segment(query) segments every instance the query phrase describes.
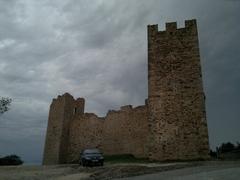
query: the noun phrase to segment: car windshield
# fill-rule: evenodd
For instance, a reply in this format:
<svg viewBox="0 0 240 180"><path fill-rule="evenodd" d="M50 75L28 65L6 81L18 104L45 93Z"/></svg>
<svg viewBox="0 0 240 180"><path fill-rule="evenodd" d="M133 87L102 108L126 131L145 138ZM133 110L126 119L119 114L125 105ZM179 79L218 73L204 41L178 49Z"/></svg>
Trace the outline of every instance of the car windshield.
<svg viewBox="0 0 240 180"><path fill-rule="evenodd" d="M99 150L97 149L86 149L86 151L85 149L83 153L86 154L101 154Z"/></svg>

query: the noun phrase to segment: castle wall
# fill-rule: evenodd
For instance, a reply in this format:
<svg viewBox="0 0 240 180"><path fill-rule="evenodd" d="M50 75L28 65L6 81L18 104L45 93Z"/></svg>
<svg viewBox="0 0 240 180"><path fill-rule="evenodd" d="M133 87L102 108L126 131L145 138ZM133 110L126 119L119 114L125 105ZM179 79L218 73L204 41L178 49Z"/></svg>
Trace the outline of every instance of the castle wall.
<svg viewBox="0 0 240 180"><path fill-rule="evenodd" d="M78 98L76 101L70 94L66 93L64 95L60 96L59 95L57 99L53 99L52 103L50 107L49 114L48 124L46 136L45 146L43 160L43 164L55 164L66 163L67 159L69 140L69 126L74 116L78 116L84 113L84 103L85 103L83 98Z"/></svg>
<svg viewBox="0 0 240 180"><path fill-rule="evenodd" d="M49 113L48 126L46 136L44 151L43 160L43 164L58 164L61 162L59 161L60 155L60 144L62 132L64 107L64 99L62 98L57 100L55 99L54 99L50 107Z"/></svg>
<svg viewBox="0 0 240 180"><path fill-rule="evenodd" d="M137 157L147 157L147 143L148 125L147 110L147 106L141 106L134 108L130 106L123 106L120 111L110 111L107 115L103 127L103 135L102 148L106 154L112 155L115 154L132 154Z"/></svg>
<svg viewBox="0 0 240 180"><path fill-rule="evenodd" d="M201 69L198 42L197 26L195 20L185 21L185 28L177 29L177 23L166 23L166 31L158 31L158 26L154 25L148 26L148 76L149 124L150 128L149 143L149 155L150 159L163 160L208 158L208 136L205 109L205 100L202 83Z"/></svg>
<svg viewBox="0 0 240 180"><path fill-rule="evenodd" d="M95 114L91 113L86 113L78 117L76 116L74 120L70 123L69 146L67 161L67 162L71 162L78 161L79 157L80 157L80 153L83 149L90 148L96 148L96 147L100 148L102 140L102 135L104 119L102 118L97 117Z"/></svg>
<svg viewBox="0 0 240 180"><path fill-rule="evenodd" d="M147 138L146 134L148 133L147 124L147 110L146 106L141 106L134 108L130 106L124 106L118 111L109 111L106 117L102 118L98 117L94 114L90 113L86 113L81 116L76 117L70 124L69 146L68 157L68 162L73 162L78 160L81 150L88 148L100 148L105 155L124 154L132 154L138 157L147 157Z"/></svg>

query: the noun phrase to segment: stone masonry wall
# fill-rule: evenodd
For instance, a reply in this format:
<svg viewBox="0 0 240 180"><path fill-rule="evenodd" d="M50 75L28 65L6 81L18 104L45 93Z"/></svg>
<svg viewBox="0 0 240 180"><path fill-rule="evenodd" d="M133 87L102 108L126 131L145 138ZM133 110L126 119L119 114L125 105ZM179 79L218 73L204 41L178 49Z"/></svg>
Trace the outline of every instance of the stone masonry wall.
<svg viewBox="0 0 240 180"><path fill-rule="evenodd" d="M134 108L130 106L124 106L118 111L109 111L106 117L102 118L98 117L94 114L90 113L86 113L81 116L77 117L71 122L70 126L69 145L68 158L68 162L73 162L78 160L81 150L88 148L100 148L105 155L122 154L132 154L138 157L147 157L147 132L148 134L147 110L146 106L141 106Z"/></svg>
<svg viewBox="0 0 240 180"><path fill-rule="evenodd" d="M43 159L43 164L58 164L60 163L59 159L60 151L60 144L62 131L62 127L64 108L64 99L62 98L57 99L59 100L54 99L50 107L49 114L48 125L46 137L45 144Z"/></svg>
<svg viewBox="0 0 240 180"><path fill-rule="evenodd" d="M149 136L149 158L159 160L192 159L196 159L200 158L207 159L209 150L207 126L205 108L205 98L203 90L202 81L200 59L198 41L197 26L195 20L185 21L185 28L177 29L177 23L166 23L166 31L158 31L158 26L154 25L148 26L148 75L149 125L150 129Z"/></svg>
<svg viewBox="0 0 240 180"><path fill-rule="evenodd" d="M110 111L107 115L103 127L103 135L102 148L106 154L112 155L113 154L132 154L137 157L147 157L148 153L147 148L148 121L147 114L147 106L139 106L133 109L132 106L123 106L120 111Z"/></svg>
<svg viewBox="0 0 240 180"><path fill-rule="evenodd" d="M91 113L86 113L76 118L71 122L70 126L69 143L69 148L67 160L70 163L78 160L80 155L80 153L83 149L100 147L101 145L102 139L102 135L104 119L102 118L97 117L95 114Z"/></svg>
<svg viewBox="0 0 240 180"><path fill-rule="evenodd" d="M46 137L45 144L43 159L43 164L58 164L65 163L67 160L69 140L69 127L70 123L74 117L83 114L84 110L84 103L85 103L83 98L78 98L76 101L70 94L66 93L64 95L60 96L59 95L57 99L53 99L53 101L50 107L49 114L48 124Z"/></svg>

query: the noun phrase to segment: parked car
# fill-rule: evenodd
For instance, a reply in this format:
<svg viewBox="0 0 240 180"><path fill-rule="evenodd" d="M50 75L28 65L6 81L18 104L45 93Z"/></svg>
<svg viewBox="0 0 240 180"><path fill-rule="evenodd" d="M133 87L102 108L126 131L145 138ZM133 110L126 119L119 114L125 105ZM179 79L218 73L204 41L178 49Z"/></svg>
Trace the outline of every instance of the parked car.
<svg viewBox="0 0 240 180"><path fill-rule="evenodd" d="M84 149L80 155L80 162L79 160L80 165L87 166L99 165L102 166L104 165L104 158L102 154L99 149L85 149L85 151Z"/></svg>

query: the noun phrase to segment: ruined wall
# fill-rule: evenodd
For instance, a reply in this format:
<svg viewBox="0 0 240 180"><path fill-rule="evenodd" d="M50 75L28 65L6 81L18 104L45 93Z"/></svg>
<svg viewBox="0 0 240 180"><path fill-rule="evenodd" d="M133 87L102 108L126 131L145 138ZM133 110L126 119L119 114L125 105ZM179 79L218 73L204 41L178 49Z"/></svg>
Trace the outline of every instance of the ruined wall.
<svg viewBox="0 0 240 180"><path fill-rule="evenodd" d="M107 115L103 127L103 138L102 147L105 153L110 155L113 154L132 154L137 157L147 157L147 143L148 125L147 110L147 106L141 106L134 108L131 106L123 106L120 111L110 111Z"/></svg>
<svg viewBox="0 0 240 180"><path fill-rule="evenodd" d="M86 113L78 117L76 115L75 119L71 122L70 127L69 142L68 161L66 162L73 162L78 160L80 156L80 152L84 149L89 148L96 148L96 147L100 148L102 140L102 135L104 119L102 118L97 117L95 114L91 113Z"/></svg>
<svg viewBox="0 0 240 180"><path fill-rule="evenodd" d="M79 97L76 101L70 94L66 93L64 95L60 96L59 95L57 99L53 99L52 103L50 107L49 114L48 124L46 136L44 152L43 159L43 164L55 164L66 163L67 159L68 150L69 130L69 125L74 116L78 116L84 113L84 99Z"/></svg>
<svg viewBox="0 0 240 180"><path fill-rule="evenodd" d="M147 110L146 106L141 106L134 108L131 106L124 106L118 111L109 111L106 117L102 118L98 117L94 114L90 113L86 113L82 115L77 117L71 122L70 127L69 141L68 162L73 162L79 160L80 151L86 148L93 148L97 147L103 151L105 155L122 154L132 154L138 157L147 157L147 138L148 128Z"/></svg>
<svg viewBox="0 0 240 180"><path fill-rule="evenodd" d="M64 99L62 98L58 98L58 101L57 99L53 99L53 101L50 107L49 114L48 122L48 126L46 136L44 151L43 160L43 164L58 164L60 163L59 159L60 151L60 144L62 132L63 121L64 103Z"/></svg>
<svg viewBox="0 0 240 180"><path fill-rule="evenodd" d="M159 160L189 159L206 158L209 151L207 126L205 110L205 100L202 83L197 27L195 20L185 21L185 28L177 29L177 23L166 23L166 31L158 31L158 26L154 25L148 26L148 75L149 125L150 129L149 136L149 158Z"/></svg>

